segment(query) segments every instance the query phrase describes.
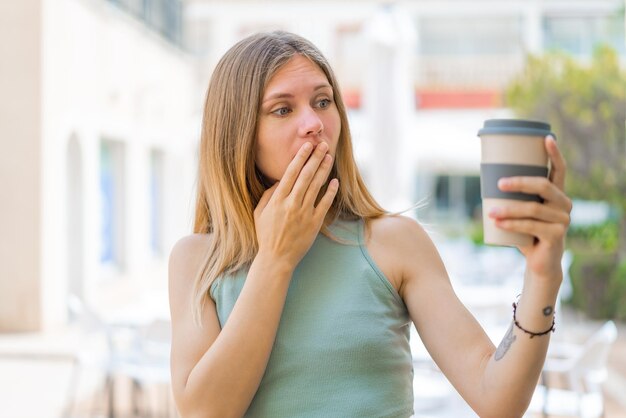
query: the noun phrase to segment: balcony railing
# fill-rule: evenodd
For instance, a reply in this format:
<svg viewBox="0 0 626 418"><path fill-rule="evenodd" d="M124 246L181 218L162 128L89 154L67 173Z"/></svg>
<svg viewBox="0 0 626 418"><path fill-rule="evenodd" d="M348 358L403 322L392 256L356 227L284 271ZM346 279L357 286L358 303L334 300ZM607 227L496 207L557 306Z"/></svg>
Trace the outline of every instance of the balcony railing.
<svg viewBox="0 0 626 418"><path fill-rule="evenodd" d="M180 0L106 0L110 3L114 5L138 19L147 26L161 35L170 42L182 49L182 4Z"/></svg>
<svg viewBox="0 0 626 418"><path fill-rule="evenodd" d="M416 71L416 84L421 88L463 88L500 89L506 86L513 77L523 69L525 57L521 54L509 55L455 56L451 55L433 56L421 56L417 58L415 63Z"/></svg>

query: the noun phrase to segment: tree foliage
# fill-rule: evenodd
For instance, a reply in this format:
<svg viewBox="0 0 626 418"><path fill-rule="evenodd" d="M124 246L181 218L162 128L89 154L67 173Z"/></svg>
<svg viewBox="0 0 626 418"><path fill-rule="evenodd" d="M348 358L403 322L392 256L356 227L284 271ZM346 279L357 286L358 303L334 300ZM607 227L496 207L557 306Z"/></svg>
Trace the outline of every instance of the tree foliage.
<svg viewBox="0 0 626 418"><path fill-rule="evenodd" d="M507 103L519 116L549 122L558 137L557 142L568 163L568 174L566 182L566 191L571 197L607 201L621 212L619 259L626 260L626 71L621 67L618 54L608 46L597 47L591 59L585 61L575 59L563 53L555 52L540 56L530 57L524 70L511 84L506 92Z"/></svg>

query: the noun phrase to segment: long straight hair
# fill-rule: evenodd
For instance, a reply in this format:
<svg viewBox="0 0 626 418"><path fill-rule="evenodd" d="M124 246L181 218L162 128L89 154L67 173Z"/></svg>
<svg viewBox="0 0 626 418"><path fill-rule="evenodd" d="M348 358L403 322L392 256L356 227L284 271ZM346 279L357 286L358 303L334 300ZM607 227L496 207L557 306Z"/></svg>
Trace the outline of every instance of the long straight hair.
<svg viewBox="0 0 626 418"><path fill-rule="evenodd" d="M198 325L212 283L220 276L231 274L251 263L258 250L253 212L266 188L255 164L255 146L260 105L265 89L273 75L296 54L306 57L318 66L325 74L334 92L334 100L340 116L341 126L335 158L329 178L339 178L339 189L320 232L334 240L328 226L337 219L373 219L388 213L376 202L367 189L355 164L346 110L336 78L328 62L314 45L300 36L282 31L254 34L243 39L226 52L215 68L208 87L203 117L199 156L198 186L195 213L194 232L212 235L205 260L195 278L193 297L194 319Z"/></svg>

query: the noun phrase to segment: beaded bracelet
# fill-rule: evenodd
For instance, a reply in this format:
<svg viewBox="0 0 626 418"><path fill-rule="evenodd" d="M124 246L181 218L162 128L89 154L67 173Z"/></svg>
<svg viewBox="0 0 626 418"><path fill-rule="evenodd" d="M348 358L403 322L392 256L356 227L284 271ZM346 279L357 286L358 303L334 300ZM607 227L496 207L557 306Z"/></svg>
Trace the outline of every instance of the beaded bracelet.
<svg viewBox="0 0 626 418"><path fill-rule="evenodd" d="M555 318L553 315L552 323L551 327L545 331L538 333L532 332L525 329L520 325L516 318L516 313L517 305L514 301L513 304L513 317L515 326L524 332L524 333L529 334L531 339L535 337L536 336L542 336L555 331Z"/></svg>

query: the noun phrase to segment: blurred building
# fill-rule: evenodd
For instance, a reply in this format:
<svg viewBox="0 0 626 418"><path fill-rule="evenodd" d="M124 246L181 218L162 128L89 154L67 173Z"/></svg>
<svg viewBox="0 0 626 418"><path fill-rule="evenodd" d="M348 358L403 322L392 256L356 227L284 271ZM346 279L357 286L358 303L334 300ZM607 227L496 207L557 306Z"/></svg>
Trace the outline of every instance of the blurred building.
<svg viewBox="0 0 626 418"><path fill-rule="evenodd" d="M175 240L191 230L196 158L204 93L212 69L225 50L244 36L261 30L284 29L301 34L319 46L336 70L348 106L357 157L367 180L371 181L374 160L386 138L372 138L363 102L372 50L363 32L372 18L386 8L394 8L412 20L417 37L410 57L413 110L400 151L406 161L399 176L409 178L411 200L429 199L430 204L419 216L466 220L479 208L479 146L476 134L484 119L509 115L502 102L502 90L524 65L527 54L560 48L584 60L599 42L611 43L624 56L623 0L421 0L390 2L367 0L270 1L154 0L37 0L26 2L2 2L0 9L0 92L4 98L0 105L0 175L2 203L0 250L0 331L47 329L66 322L66 297L72 292L95 304L139 293L148 286L166 287L166 259Z"/></svg>
<svg viewBox="0 0 626 418"><path fill-rule="evenodd" d="M0 224L0 331L24 331L54 328L66 321L67 294L74 293L95 304L103 295L134 282L136 287L163 279L168 253L172 241L189 230L199 108L194 58L181 47L182 8L178 1L37 0L24 2L2 2L0 9L0 89L3 99L0 105L0 135L2 139L0 170L2 213Z"/></svg>
<svg viewBox="0 0 626 418"><path fill-rule="evenodd" d="M364 112L363 100L371 61L372 49L364 33L368 23L383 8L395 7L413 21L417 34L417 41L411 58L415 105L413 123L404 128L412 133L403 143L398 160L407 159L399 176L410 178L411 202L426 200L429 204L420 211L420 218L464 221L475 216L480 209L479 165L480 151L476 134L485 119L512 116L502 101L504 88L523 67L527 56L549 50L562 50L583 60L588 58L599 43L609 43L626 58L624 42L624 0L489 0L323 1L232 1L186 0L185 30L188 47L207 61L202 70L208 74L215 62L230 45L247 34L262 30L283 29L296 32L312 40L330 60L339 77L345 99L350 107L351 127L356 146L357 158L375 196L382 197L384 187L372 181L374 160L380 156L387 138L373 138L370 134L370 116Z"/></svg>

